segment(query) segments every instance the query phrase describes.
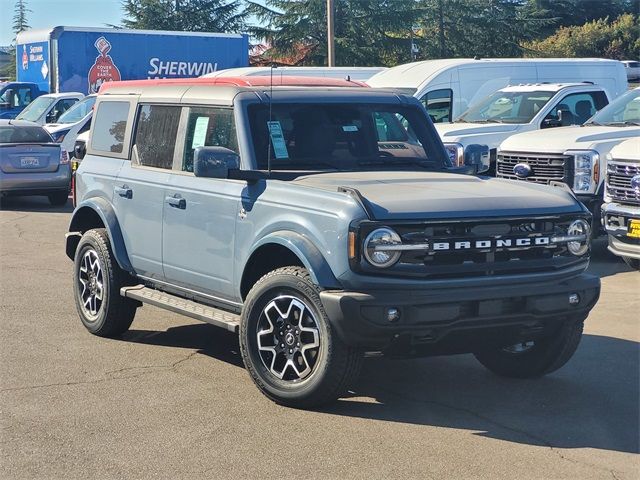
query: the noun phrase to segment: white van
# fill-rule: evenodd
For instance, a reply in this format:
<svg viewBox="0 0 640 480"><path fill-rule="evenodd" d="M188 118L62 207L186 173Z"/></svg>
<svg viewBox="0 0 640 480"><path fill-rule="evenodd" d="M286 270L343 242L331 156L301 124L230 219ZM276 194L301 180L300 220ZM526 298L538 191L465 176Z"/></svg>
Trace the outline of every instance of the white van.
<svg viewBox="0 0 640 480"><path fill-rule="evenodd" d="M381 71L366 81L371 87L398 88L404 90L423 102L434 122L441 123L451 122L476 102L504 87L518 84L590 82L602 86L616 98L627 90L627 80L624 66L619 61L602 59L564 59L452 59L428 60L401 65Z"/></svg>
<svg viewBox="0 0 640 480"><path fill-rule="evenodd" d="M387 69L386 67L294 67L286 66L284 67L278 67L273 69L273 76L309 76L318 77L339 78L343 79L347 77L355 81L365 81L374 75ZM271 67L242 67L222 70L203 75L203 77L226 77L249 76L267 76L271 75Z"/></svg>

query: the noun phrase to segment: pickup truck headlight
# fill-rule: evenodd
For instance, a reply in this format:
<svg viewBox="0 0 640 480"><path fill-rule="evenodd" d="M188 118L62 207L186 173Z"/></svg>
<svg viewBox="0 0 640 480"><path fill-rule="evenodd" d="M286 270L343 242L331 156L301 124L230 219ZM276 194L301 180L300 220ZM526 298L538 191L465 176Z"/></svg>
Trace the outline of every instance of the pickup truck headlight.
<svg viewBox="0 0 640 480"><path fill-rule="evenodd" d="M401 251L392 249L402 244L402 241L399 235L393 230L386 227L382 227L371 232L366 238L364 242L364 255L368 262L375 267L384 268L389 267L397 262L401 255Z"/></svg>
<svg viewBox="0 0 640 480"><path fill-rule="evenodd" d="M582 256L588 251L590 239L590 225L585 220L579 219L571 223L567 231L568 236L582 237L582 240L569 241L567 244L568 249L574 256Z"/></svg>
<svg viewBox="0 0 640 480"><path fill-rule="evenodd" d="M457 143L443 143L448 156L453 166L459 167L464 165L464 148L461 144Z"/></svg>
<svg viewBox="0 0 640 480"><path fill-rule="evenodd" d="M570 151L565 153L574 156L574 181L573 190L576 192L588 192L591 188L592 185L597 186L599 179L599 155L597 151Z"/></svg>
<svg viewBox="0 0 640 480"><path fill-rule="evenodd" d="M605 180L606 183L607 179L607 174L610 173L614 173L615 168L608 163L613 160L613 158L609 152L606 156ZM604 197L603 199L605 203L608 203L612 201L611 197L608 193L608 184L606 184L604 190ZM609 169L611 168L612 170Z"/></svg>

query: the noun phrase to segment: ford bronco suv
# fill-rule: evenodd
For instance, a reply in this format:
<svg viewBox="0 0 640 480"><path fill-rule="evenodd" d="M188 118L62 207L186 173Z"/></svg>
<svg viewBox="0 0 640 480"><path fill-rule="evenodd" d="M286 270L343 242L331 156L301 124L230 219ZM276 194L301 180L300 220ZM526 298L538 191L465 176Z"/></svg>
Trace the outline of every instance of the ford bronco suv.
<svg viewBox="0 0 640 480"><path fill-rule="evenodd" d="M397 356L415 356L471 352L492 372L511 377L537 377L560 368L573 355L581 338L584 320L599 297L599 278L584 273L590 255L590 214L566 187L538 185L467 175L487 166L488 148L467 148L468 165L453 167L424 107L413 97L382 90L334 88L258 87L121 82L98 96L89 142L76 179L77 204L67 234L66 253L74 262L74 298L81 321L92 334L117 337L130 327L137 308L147 303L240 333L241 356L256 386L274 402L297 407L309 407L337 399L357 375L364 351Z"/></svg>

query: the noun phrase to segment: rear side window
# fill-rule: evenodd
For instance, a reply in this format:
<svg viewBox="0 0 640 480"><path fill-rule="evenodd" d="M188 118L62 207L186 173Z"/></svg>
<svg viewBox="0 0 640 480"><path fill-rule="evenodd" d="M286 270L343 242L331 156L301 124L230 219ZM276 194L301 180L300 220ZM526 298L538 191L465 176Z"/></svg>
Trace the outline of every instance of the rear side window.
<svg viewBox="0 0 640 480"><path fill-rule="evenodd" d="M52 138L49 135L43 128L32 126L8 126L6 127L0 127L0 143L49 143L53 142Z"/></svg>
<svg viewBox="0 0 640 480"><path fill-rule="evenodd" d="M139 110L136 125L135 144L139 162L143 166L168 169L172 169L174 152L181 112L181 108L176 106L142 105Z"/></svg>
<svg viewBox="0 0 640 480"><path fill-rule="evenodd" d="M93 150L115 153L122 153L130 105L130 102L112 101L103 101L99 106L95 116L94 126L91 137L91 145Z"/></svg>
<svg viewBox="0 0 640 480"><path fill-rule="evenodd" d="M194 149L200 146L218 146L227 148L238 153L237 140L234 119L233 110L220 108L192 108L189 113L182 169L184 171L193 172Z"/></svg>
<svg viewBox="0 0 640 480"><path fill-rule="evenodd" d="M451 122L452 110L452 89L441 89L428 92L422 97L421 101L427 110L431 119L435 123Z"/></svg>

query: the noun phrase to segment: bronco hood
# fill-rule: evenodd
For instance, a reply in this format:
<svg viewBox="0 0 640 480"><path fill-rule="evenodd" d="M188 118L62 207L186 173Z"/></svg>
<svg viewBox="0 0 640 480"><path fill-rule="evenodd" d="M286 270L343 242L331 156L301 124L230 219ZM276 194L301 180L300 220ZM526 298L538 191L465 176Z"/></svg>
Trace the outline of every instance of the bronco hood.
<svg viewBox="0 0 640 480"><path fill-rule="evenodd" d="M336 192L340 186L358 190L368 205L374 219L383 220L522 216L582 212L582 208L570 193L562 188L537 185L531 183L449 173L427 172L378 171L374 172L339 172L310 175L296 178L293 183L300 185Z"/></svg>

